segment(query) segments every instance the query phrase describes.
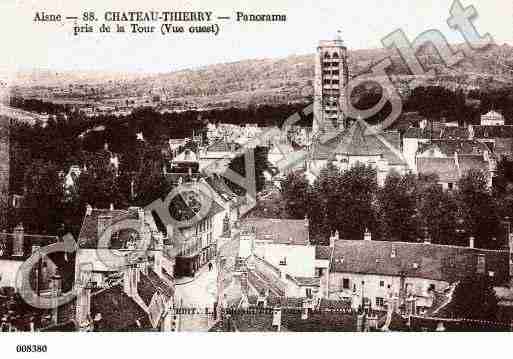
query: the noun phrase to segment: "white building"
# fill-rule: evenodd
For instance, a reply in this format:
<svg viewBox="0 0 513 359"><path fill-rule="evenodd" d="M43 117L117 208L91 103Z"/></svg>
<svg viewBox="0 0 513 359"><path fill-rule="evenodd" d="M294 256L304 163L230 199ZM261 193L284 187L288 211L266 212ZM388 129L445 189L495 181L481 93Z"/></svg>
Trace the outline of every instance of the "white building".
<svg viewBox="0 0 513 359"><path fill-rule="evenodd" d="M509 254L507 250L503 251L484 250L467 247L436 245L425 243L413 243L365 240L361 241L337 240L333 241L333 252L329 282L329 298L334 299L348 298L376 309L385 309L396 297L402 305L406 305L407 301L414 303L415 313L422 314L433 306L437 294L445 293L451 285L469 276L487 275L498 285L509 282Z"/></svg>
<svg viewBox="0 0 513 359"><path fill-rule="evenodd" d="M502 126L506 123L505 122L503 115L493 110L492 110L487 113L481 116L481 125L484 126Z"/></svg>
<svg viewBox="0 0 513 359"><path fill-rule="evenodd" d="M307 161L307 171L317 173L330 162L342 170L348 169L358 164L368 165L376 169L377 173L377 181L379 185L383 185L386 177L393 170L400 174L404 174L408 172L409 168L407 163L402 154L401 147L400 134L396 131L365 135L366 127L360 121L356 121L351 127L332 139L323 144L315 143Z"/></svg>
<svg viewBox="0 0 513 359"><path fill-rule="evenodd" d="M249 260L257 276L264 282L271 282L270 286L276 285L283 287L283 295L290 297L323 296L327 293L325 288L329 269L329 261L315 245L309 243L309 225L307 220L290 220L253 218L245 220L242 224L242 229L240 233L240 245L239 256L240 260Z"/></svg>

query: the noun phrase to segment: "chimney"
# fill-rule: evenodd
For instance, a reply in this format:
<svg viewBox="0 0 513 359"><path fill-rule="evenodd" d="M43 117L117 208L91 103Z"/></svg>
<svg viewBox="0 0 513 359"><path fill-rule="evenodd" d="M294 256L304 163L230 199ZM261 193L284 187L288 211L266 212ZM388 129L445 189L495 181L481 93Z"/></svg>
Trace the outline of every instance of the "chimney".
<svg viewBox="0 0 513 359"><path fill-rule="evenodd" d="M454 156L455 166L458 173L461 175L460 167L459 162L458 153L456 152L455 151Z"/></svg>
<svg viewBox="0 0 513 359"><path fill-rule="evenodd" d="M55 274L52 276L51 281L51 295L55 302L54 303L52 307L52 314L51 312L52 323L56 325L59 321L58 314L58 299L60 296L62 292L62 278L58 273L58 269Z"/></svg>
<svg viewBox="0 0 513 359"><path fill-rule="evenodd" d="M272 325L277 327L277 331L280 332L281 330L281 318L282 312L280 307L277 307L273 309L273 314Z"/></svg>
<svg viewBox="0 0 513 359"><path fill-rule="evenodd" d="M123 287L124 291L129 297L133 297L137 292L138 276L137 264L128 264L128 266L124 269L123 276Z"/></svg>
<svg viewBox="0 0 513 359"><path fill-rule="evenodd" d="M469 136L469 140L473 140L474 136L474 129L472 125L473 124L469 124L468 129Z"/></svg>
<svg viewBox="0 0 513 359"><path fill-rule="evenodd" d="M335 244L339 239L339 234L338 230L336 230L334 235L330 236L330 246L332 249L335 245Z"/></svg>
<svg viewBox="0 0 513 359"><path fill-rule="evenodd" d="M372 236L370 231L369 231L367 227L365 230L364 236L364 240L366 241L370 241L372 240Z"/></svg>
<svg viewBox="0 0 513 359"><path fill-rule="evenodd" d="M479 274L485 274L486 270L486 258L484 254L478 254L477 259L476 272Z"/></svg>
<svg viewBox="0 0 513 359"><path fill-rule="evenodd" d="M86 216L90 216L92 213L93 209L91 205L89 204L87 204L86 209Z"/></svg>
<svg viewBox="0 0 513 359"><path fill-rule="evenodd" d="M365 314L363 313L357 315L356 332L363 332L364 330L364 318Z"/></svg>
<svg viewBox="0 0 513 359"><path fill-rule="evenodd" d="M112 222L112 216L110 215L99 215L97 220L98 222L97 231L99 239L105 231L106 230L111 226Z"/></svg>
<svg viewBox="0 0 513 359"><path fill-rule="evenodd" d="M475 248L475 238L471 236L470 238L469 236L469 248Z"/></svg>
<svg viewBox="0 0 513 359"><path fill-rule="evenodd" d="M20 223L15 227L14 232L13 252L13 256L23 256L24 254L24 228L22 224Z"/></svg>
<svg viewBox="0 0 513 359"><path fill-rule="evenodd" d="M142 208L138 208L138 218L140 221L144 221L144 215L145 217L144 209Z"/></svg>
<svg viewBox="0 0 513 359"><path fill-rule="evenodd" d="M114 205L115 204L111 203L109 209L110 211L114 211Z"/></svg>
<svg viewBox="0 0 513 359"><path fill-rule="evenodd" d="M166 227L166 231L168 242L169 244L172 240L174 235L174 229L173 225L169 224L167 224Z"/></svg>
<svg viewBox="0 0 513 359"><path fill-rule="evenodd" d="M91 323L90 317L91 315L90 310L91 312L91 292L92 286L89 282L84 284L82 282L78 288L77 298L76 315L76 320L80 331L88 331L90 327Z"/></svg>
<svg viewBox="0 0 513 359"><path fill-rule="evenodd" d="M154 253L154 259L153 270L159 277L162 276L162 264L163 248L158 248Z"/></svg>

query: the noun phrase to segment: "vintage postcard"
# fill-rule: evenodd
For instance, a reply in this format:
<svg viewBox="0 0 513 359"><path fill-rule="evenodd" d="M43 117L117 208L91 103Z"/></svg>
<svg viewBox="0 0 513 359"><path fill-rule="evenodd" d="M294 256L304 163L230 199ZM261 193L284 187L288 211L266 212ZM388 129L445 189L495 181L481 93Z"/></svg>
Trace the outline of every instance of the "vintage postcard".
<svg viewBox="0 0 513 359"><path fill-rule="evenodd" d="M2 0L0 8L0 278L0 336L15 341L6 352L24 357L51 354L50 333L75 332L68 338L82 338L85 332L136 332L130 338L161 332L153 338L170 343L161 333L200 332L219 338L219 332L272 332L278 338L285 332L379 332L381 338L391 332L510 332L513 327L513 235L513 3L504 0L292 1L171 0L123 1Z"/></svg>

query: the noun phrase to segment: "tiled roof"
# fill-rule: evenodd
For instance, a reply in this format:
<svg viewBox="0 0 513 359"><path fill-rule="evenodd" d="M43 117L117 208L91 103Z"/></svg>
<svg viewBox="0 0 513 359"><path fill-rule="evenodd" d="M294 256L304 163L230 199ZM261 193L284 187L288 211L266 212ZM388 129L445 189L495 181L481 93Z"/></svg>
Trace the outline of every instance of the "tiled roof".
<svg viewBox="0 0 513 359"><path fill-rule="evenodd" d="M494 272L493 281L499 284L509 281L509 257L507 251L498 251L475 249L474 248L414 243L379 241L360 241L340 240L335 245L334 255L331 263L333 272L341 272L413 277L443 281L452 283L477 273L478 255L484 255L487 274L490 271Z"/></svg>
<svg viewBox="0 0 513 359"><path fill-rule="evenodd" d="M193 151L189 149L185 149L185 150L176 156L173 160L173 162L197 162L197 156Z"/></svg>
<svg viewBox="0 0 513 359"><path fill-rule="evenodd" d="M399 153L401 150L401 144L400 133L396 131L378 133L378 135L364 135L366 130L364 126L357 121L351 127L332 139L323 144L316 144L312 156L314 160L328 159L336 154L351 156L381 156L391 164L406 164L400 155L391 149L396 149Z"/></svg>
<svg viewBox="0 0 513 359"><path fill-rule="evenodd" d="M225 201L229 201L237 198L237 196L230 189L225 182L222 177L217 175L218 174L215 174L206 178L205 179L205 180L212 189L222 197Z"/></svg>
<svg viewBox="0 0 513 359"><path fill-rule="evenodd" d="M482 156L476 155L464 155L458 156L459 170L461 175L463 175L470 170L477 170L488 171L489 167L488 163L484 160Z"/></svg>
<svg viewBox="0 0 513 359"><path fill-rule="evenodd" d="M417 172L420 174L436 174L441 182L454 182L458 181L459 175L455 160L453 157L445 158L421 158L417 158Z"/></svg>
<svg viewBox="0 0 513 359"><path fill-rule="evenodd" d="M111 223L115 223L123 219L138 219L138 213L130 212L126 210L93 209L90 215L86 215L84 218L80 233L78 239L78 244L80 248L97 248L98 244L98 218L101 216L111 216Z"/></svg>
<svg viewBox="0 0 513 359"><path fill-rule="evenodd" d="M153 327L149 321L147 313L131 298L124 293L122 286L119 284L112 287L94 293L91 298L91 314L93 319L97 313L101 313L100 331L126 331L132 329L141 329L145 328L149 329Z"/></svg>
<svg viewBox="0 0 513 359"><path fill-rule="evenodd" d="M208 211L204 218L212 217L221 212L225 210L215 199L210 197L202 192L201 191L201 195L203 199L199 199L197 193L191 190L190 192L185 191L181 193L183 199L184 195L190 193L192 198L194 198L194 202L198 205L195 208L195 204L191 205L187 205L181 204L179 208L179 215L182 218L175 218L178 220L191 219L198 213L199 213L203 203L209 206Z"/></svg>
<svg viewBox="0 0 513 359"><path fill-rule="evenodd" d="M348 300L337 300L322 298L320 301L319 306L319 310L332 311L350 311L351 309L351 302Z"/></svg>
<svg viewBox="0 0 513 359"><path fill-rule="evenodd" d="M304 298L286 297L277 297L269 296L267 299L267 307L276 307L292 309L301 309L303 306ZM256 305L258 301L258 296L248 296L248 302L252 305Z"/></svg>
<svg viewBox="0 0 513 359"><path fill-rule="evenodd" d="M157 274L150 270L147 275L141 273L140 278L137 289L140 296L143 300L145 304L149 306L152 298L155 293L159 293L169 300L174 297L174 288L172 288L163 281Z"/></svg>
<svg viewBox="0 0 513 359"><path fill-rule="evenodd" d="M77 331L78 327L75 322L76 321L67 321L69 322L60 323L46 327L41 329L42 332L73 332Z"/></svg>
<svg viewBox="0 0 513 359"><path fill-rule="evenodd" d="M294 277L294 278L298 283L301 286L319 286L320 284L320 278L316 277Z"/></svg>
<svg viewBox="0 0 513 359"><path fill-rule="evenodd" d="M513 125L502 125L498 126L484 125L472 125L473 130L474 138L483 139L491 138L489 139L498 138L513 138Z"/></svg>
<svg viewBox="0 0 513 359"><path fill-rule="evenodd" d="M407 129L403 136L405 138L427 139L436 138L440 138L440 129L435 129L434 128L432 132L430 127L426 127L422 129L417 127L412 127L408 129Z"/></svg>
<svg viewBox="0 0 513 359"><path fill-rule="evenodd" d="M483 332L510 331L510 323L506 323L486 321L465 319L453 319L433 317L410 316L410 331L436 331L439 323L443 323L446 332L466 332L470 331Z"/></svg>
<svg viewBox="0 0 513 359"><path fill-rule="evenodd" d="M406 130L403 136L405 138L427 139L431 139L435 140L444 139L448 140L453 139L469 139L469 129L466 127L446 126L443 124L435 123L432 129L430 123L426 128L411 127Z"/></svg>
<svg viewBox="0 0 513 359"><path fill-rule="evenodd" d="M473 140L444 139L441 140L436 139L438 140L432 140L427 143L423 143L419 144L419 148L417 152L422 153L431 149L438 149L442 153L448 156L453 156L456 152L459 155L475 155L482 154L486 151L490 152L489 148L484 144L480 142Z"/></svg>
<svg viewBox="0 0 513 359"><path fill-rule="evenodd" d="M262 240L272 240L275 244L309 245L309 231L308 222L304 220L274 219L258 218L248 218L243 221L242 227L248 230L254 230L256 234L257 239Z"/></svg>
<svg viewBox="0 0 513 359"><path fill-rule="evenodd" d="M331 247L329 246L316 245L315 250L315 257L316 259L329 260L331 255Z"/></svg>
<svg viewBox="0 0 513 359"><path fill-rule="evenodd" d="M469 132L468 127L455 127L449 126L451 127L443 127L440 133L439 138L442 139L451 140L464 139L468 139L469 137Z"/></svg>
<svg viewBox="0 0 513 359"><path fill-rule="evenodd" d="M215 142L209 146L207 148L207 152L234 152L238 150L241 146L238 144L234 142L233 143L229 143L220 140Z"/></svg>

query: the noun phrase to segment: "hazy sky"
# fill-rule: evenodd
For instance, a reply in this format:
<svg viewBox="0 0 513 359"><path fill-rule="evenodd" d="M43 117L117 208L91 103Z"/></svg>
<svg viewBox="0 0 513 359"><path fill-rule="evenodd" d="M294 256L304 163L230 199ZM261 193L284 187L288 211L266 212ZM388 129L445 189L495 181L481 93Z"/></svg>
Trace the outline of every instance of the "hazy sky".
<svg viewBox="0 0 513 359"><path fill-rule="evenodd" d="M4 43L0 65L25 69L44 68L59 70L97 70L151 72L163 72L177 69L252 58L275 57L314 52L319 39L332 39L337 29L341 29L347 46L352 49L381 47L380 39L398 28L402 28L411 39L423 31L433 28L439 29L453 42L463 42L462 36L450 29L446 23L452 0L287 0L188 0L91 0L83 1L61 0L1 0L0 5L0 28ZM85 10L94 10L102 18L105 11L142 11L156 10L163 11L184 10L213 11L215 16L232 16L230 21L218 21L222 27L219 36L182 34L163 36L159 33L149 35L123 34L106 35L97 33L74 36L71 32L73 21L61 23L36 23L32 21L36 11L45 11L70 16L80 16ZM462 0L463 6L474 5L480 15L474 23L481 34L490 32L498 44L513 42L513 2L509 0ZM238 23L233 19L236 11L251 13L282 13L287 15L287 23Z"/></svg>

